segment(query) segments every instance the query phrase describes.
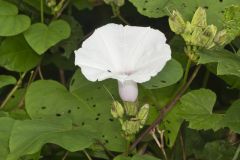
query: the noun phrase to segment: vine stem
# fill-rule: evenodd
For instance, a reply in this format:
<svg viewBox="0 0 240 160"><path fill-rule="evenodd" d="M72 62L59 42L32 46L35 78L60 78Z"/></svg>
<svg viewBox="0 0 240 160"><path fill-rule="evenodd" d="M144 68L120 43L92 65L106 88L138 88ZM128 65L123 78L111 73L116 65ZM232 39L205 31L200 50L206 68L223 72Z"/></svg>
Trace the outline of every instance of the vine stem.
<svg viewBox="0 0 240 160"><path fill-rule="evenodd" d="M235 153L233 158L231 159L233 160L237 160L240 152L240 144L239 144L237 149Z"/></svg>
<svg viewBox="0 0 240 160"><path fill-rule="evenodd" d="M191 64L191 60L189 57L187 63L185 70L184 77L183 76L182 86L186 84L188 76L190 70Z"/></svg>
<svg viewBox="0 0 240 160"><path fill-rule="evenodd" d="M41 19L41 23L44 23L44 11L43 0L40 1L40 5Z"/></svg>
<svg viewBox="0 0 240 160"><path fill-rule="evenodd" d="M83 150L84 153L88 159L89 160L93 160L87 152L86 150Z"/></svg>
<svg viewBox="0 0 240 160"><path fill-rule="evenodd" d="M1 110L3 107L4 107L11 97L21 85L22 81L25 76L27 72L24 72L20 77L13 89L12 89L2 103L0 107Z"/></svg>
<svg viewBox="0 0 240 160"><path fill-rule="evenodd" d="M130 25L130 23L122 17L120 13L116 16L121 20L121 21L127 25Z"/></svg>
<svg viewBox="0 0 240 160"><path fill-rule="evenodd" d="M175 105L188 88L196 76L201 66L202 65L197 65L195 69L188 81L183 86L176 94L173 99L162 108L158 116L152 124L137 138L131 146L130 149L131 152L143 138L160 123L161 123L163 119L167 114Z"/></svg>

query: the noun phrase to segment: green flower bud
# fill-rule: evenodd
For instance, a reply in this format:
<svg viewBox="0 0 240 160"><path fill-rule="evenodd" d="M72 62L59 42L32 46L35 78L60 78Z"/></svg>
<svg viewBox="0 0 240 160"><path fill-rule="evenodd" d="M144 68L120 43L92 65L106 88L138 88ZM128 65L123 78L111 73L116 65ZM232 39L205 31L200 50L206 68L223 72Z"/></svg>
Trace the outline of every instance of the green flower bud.
<svg viewBox="0 0 240 160"><path fill-rule="evenodd" d="M140 122L140 121L127 120L123 122L122 129L124 131L126 135L131 135L136 134L140 129L140 125L141 127Z"/></svg>
<svg viewBox="0 0 240 160"><path fill-rule="evenodd" d="M202 43L203 38L202 40L203 36L202 38L203 33L203 29L199 27L194 27L194 29L191 36L190 41L190 45L195 46L202 46L203 42Z"/></svg>
<svg viewBox="0 0 240 160"><path fill-rule="evenodd" d="M124 107L127 115L130 116L136 116L137 112L138 112L138 108L136 103L134 102L124 102Z"/></svg>
<svg viewBox="0 0 240 160"><path fill-rule="evenodd" d="M56 4L56 0L46 0L46 3L48 7L54 7Z"/></svg>
<svg viewBox="0 0 240 160"><path fill-rule="evenodd" d="M229 40L229 38L227 34L227 32L224 28L224 30L219 31L214 38L214 42L218 45L222 45L226 44Z"/></svg>
<svg viewBox="0 0 240 160"><path fill-rule="evenodd" d="M194 28L193 27L190 23L191 22L187 22L186 25L183 35L182 33L181 35L185 41L187 45L191 43L191 39Z"/></svg>
<svg viewBox="0 0 240 160"><path fill-rule="evenodd" d="M168 20L169 21L169 25L172 31L176 33L176 34L180 34L184 32L186 25L184 20L181 14L176 10L174 10L170 16Z"/></svg>
<svg viewBox="0 0 240 160"><path fill-rule="evenodd" d="M112 105L111 112L111 113L114 118L122 118L124 114L124 109L121 104L117 101L114 101Z"/></svg>
<svg viewBox="0 0 240 160"><path fill-rule="evenodd" d="M139 111L136 117L136 118L140 120L140 124L143 125L144 125L147 119L147 118L149 111L149 106L150 105L146 104L142 106ZM140 126L141 128L143 127L141 126Z"/></svg>
<svg viewBox="0 0 240 160"><path fill-rule="evenodd" d="M201 7L199 7L195 12L192 19L191 23L193 26L202 27L206 27L207 25L207 20L206 13L205 9L204 9Z"/></svg>
<svg viewBox="0 0 240 160"><path fill-rule="evenodd" d="M210 25L208 26L204 29L199 27L195 27L191 37L191 42L190 44L194 46L196 46L203 47L208 49L213 47L216 44L213 41L217 31L217 27L213 25Z"/></svg>
<svg viewBox="0 0 240 160"><path fill-rule="evenodd" d="M215 44L214 41L214 39L216 35L217 31L217 27L213 25L209 25L204 31L202 37L201 35L202 39L203 47L207 48L208 49L212 48Z"/></svg>

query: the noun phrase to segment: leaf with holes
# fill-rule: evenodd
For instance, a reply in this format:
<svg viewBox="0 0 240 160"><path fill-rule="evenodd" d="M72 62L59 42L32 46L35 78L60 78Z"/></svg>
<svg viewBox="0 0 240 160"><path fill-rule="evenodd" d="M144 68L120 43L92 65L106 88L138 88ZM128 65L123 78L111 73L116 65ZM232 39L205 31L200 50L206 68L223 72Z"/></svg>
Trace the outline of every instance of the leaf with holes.
<svg viewBox="0 0 240 160"><path fill-rule="evenodd" d="M19 89L13 94L4 107L3 110L7 111L11 111L16 109L19 108L23 107L24 103L24 97L26 92L26 88L21 88Z"/></svg>
<svg viewBox="0 0 240 160"><path fill-rule="evenodd" d="M107 145L106 146L109 150L118 151L123 151L125 148L126 143L124 139L121 135L121 127L119 122L113 118L110 112L111 107L113 100L107 90L109 90L113 97L116 98L118 94L117 89L117 81L111 80L100 82L91 82L86 79L85 78L80 72L80 70L76 71L76 72L72 78L70 87L70 91L76 96L80 98L86 100L84 101L90 105L95 113L95 114L94 118L97 120L94 122L88 121L88 124L97 126L99 133L102 137L102 142Z"/></svg>
<svg viewBox="0 0 240 160"><path fill-rule="evenodd" d="M9 70L14 71L20 72L24 72L29 70L36 66L40 61L41 57L39 56L30 48L22 35L18 35L20 36L9 37L4 40L1 44L0 49L0 66L4 67Z"/></svg>
<svg viewBox="0 0 240 160"><path fill-rule="evenodd" d="M66 21L62 20L58 20L51 22L48 26L42 23L37 23L32 25L24 34L25 38L28 43L37 53L41 55L42 54L51 47L53 46L62 40L63 40L69 37L70 35L71 29L69 25Z"/></svg>
<svg viewBox="0 0 240 160"><path fill-rule="evenodd" d="M0 1L0 36L13 36L21 33L27 30L30 26L30 19L28 16L24 15L18 15L18 8L14 5L8 2L1 0Z"/></svg>
<svg viewBox="0 0 240 160"><path fill-rule="evenodd" d="M176 105L173 110L170 111L164 119L160 126L160 129L163 130L164 130L164 136L166 140L166 144L170 147L173 147L175 143L179 131L182 123L183 122L183 118L182 117L178 115L179 111L179 105Z"/></svg>
<svg viewBox="0 0 240 160"><path fill-rule="evenodd" d="M9 143L10 153L8 156L7 160L16 160L22 156L25 155L33 154L39 151L43 145L47 143L51 143L56 144L72 152L78 151L87 148L93 144L94 140L97 136L92 128L76 127L72 127L72 119L55 117L48 119L47 118L41 119L28 120L20 121L16 121L13 127Z"/></svg>
<svg viewBox="0 0 240 160"><path fill-rule="evenodd" d="M208 23L216 25L220 27L223 25L223 17L222 13L223 13L226 7L233 5L233 4L238 5L240 4L240 0L193 0L195 1L189 0L130 0L130 1L137 9L140 14L153 18L158 18L169 15L172 10L176 9L180 11L181 13L185 18L185 19L189 20L192 18L193 14L198 7L200 6L204 7L207 11L208 19Z"/></svg>
<svg viewBox="0 0 240 160"><path fill-rule="evenodd" d="M239 99L235 101L230 107L227 111L226 113L223 122L224 120L225 125L235 132L238 133L240 133L240 119L239 115L240 111L240 99Z"/></svg>
<svg viewBox="0 0 240 160"><path fill-rule="evenodd" d="M13 119L6 117L1 117L0 120L0 127L1 125L0 132L0 153L1 157L0 155L0 160L6 160L7 156L9 153L9 141L12 129L13 126L15 121Z"/></svg>
<svg viewBox="0 0 240 160"><path fill-rule="evenodd" d="M68 117L72 118L74 124L78 126L88 127L89 126L94 127L98 129L98 133L107 145L114 150L118 150L123 149L122 146L124 145L122 141L123 140L120 134L120 130L121 128L118 122L114 122L110 114L110 107L107 111L106 107L112 103L111 99L105 90L103 88L99 94L100 98L96 97L97 92L92 89L96 86L85 86L88 88L80 88L80 90L72 92L73 93L68 92L66 88L57 82L49 80L40 80L32 83L27 92L26 97L26 107L27 111L32 118L64 117ZM75 82L74 85L76 90L75 84L82 84L78 86L84 85L85 81L88 82L88 80L82 81L78 78L79 74L75 74L73 78ZM90 94L86 93L90 90ZM98 106L100 101L101 106ZM94 109L98 107L98 110ZM103 133L99 132L102 131Z"/></svg>
<svg viewBox="0 0 240 160"><path fill-rule="evenodd" d="M212 113L213 107L215 103L216 99L216 94L210 90L206 89L200 89L198 90L194 90L184 95L180 100L180 105L179 110L180 108L179 114L185 119L189 122L189 127L193 129L200 130L204 129L202 130L212 129L216 131L217 130L223 127L224 127L223 119L224 115L215 113Z"/></svg>
<svg viewBox="0 0 240 160"><path fill-rule="evenodd" d="M90 107L84 101L79 98L76 98L75 96L68 92L66 88L58 82L50 80L39 80L31 84L26 94L25 100L26 104L26 109L31 118L35 118L34 119L38 118L61 117L69 117L73 119L73 123L77 124L75 125L80 125L86 123L90 118L94 119L94 116L92 111Z"/></svg>
<svg viewBox="0 0 240 160"><path fill-rule="evenodd" d="M11 84L15 84L16 82L16 81L15 77L6 75L0 75L0 88Z"/></svg>
<svg viewBox="0 0 240 160"><path fill-rule="evenodd" d="M142 84L145 88L150 89L154 89L166 87L174 84L178 82L181 78L183 74L183 70L181 64L175 60L173 59L169 61L163 69L163 70L159 72L156 76L151 78L151 80Z"/></svg>
<svg viewBox="0 0 240 160"><path fill-rule="evenodd" d="M223 49L219 50L204 50L199 52L200 58L198 62L199 64L216 63L217 63L217 75L231 75L235 76L240 77L240 57L234 54L233 53Z"/></svg>

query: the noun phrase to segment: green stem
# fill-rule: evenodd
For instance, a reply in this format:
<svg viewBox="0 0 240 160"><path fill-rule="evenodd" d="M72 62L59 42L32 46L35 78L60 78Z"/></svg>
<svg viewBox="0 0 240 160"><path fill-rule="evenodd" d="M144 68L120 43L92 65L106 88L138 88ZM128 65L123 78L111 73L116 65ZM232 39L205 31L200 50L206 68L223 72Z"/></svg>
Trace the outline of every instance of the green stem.
<svg viewBox="0 0 240 160"><path fill-rule="evenodd" d="M87 152L86 150L83 150L84 153L88 159L89 160L93 160Z"/></svg>
<svg viewBox="0 0 240 160"><path fill-rule="evenodd" d="M207 87L208 82L210 74L210 73L207 69L204 75L202 87L205 88Z"/></svg>
<svg viewBox="0 0 240 160"><path fill-rule="evenodd" d="M27 72L24 72L20 77L15 86L14 87L7 96L2 103L0 107L1 110L7 103L12 96L21 85L22 81L25 76Z"/></svg>
<svg viewBox="0 0 240 160"><path fill-rule="evenodd" d="M41 19L41 23L44 23L44 9L43 0L40 1L40 5Z"/></svg>
<svg viewBox="0 0 240 160"><path fill-rule="evenodd" d="M237 160L240 152L240 143L236 151L232 160Z"/></svg>
<svg viewBox="0 0 240 160"><path fill-rule="evenodd" d="M191 60L189 57L187 63L185 70L184 77L183 78L182 85L184 85L187 81L189 72L191 65Z"/></svg>
<svg viewBox="0 0 240 160"><path fill-rule="evenodd" d="M126 156L130 155L129 154L130 141L128 139L126 145L126 150L124 154Z"/></svg>
<svg viewBox="0 0 240 160"><path fill-rule="evenodd" d="M120 13L116 16L125 24L128 25L130 25L130 23L122 17Z"/></svg>

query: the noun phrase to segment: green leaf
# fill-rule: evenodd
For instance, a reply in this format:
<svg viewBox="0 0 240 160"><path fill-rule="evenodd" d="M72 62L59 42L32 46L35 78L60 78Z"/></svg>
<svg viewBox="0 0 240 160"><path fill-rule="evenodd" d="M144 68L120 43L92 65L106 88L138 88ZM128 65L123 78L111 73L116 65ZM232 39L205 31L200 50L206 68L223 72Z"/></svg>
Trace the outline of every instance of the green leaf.
<svg viewBox="0 0 240 160"><path fill-rule="evenodd" d="M127 157L120 155L121 156L117 156L117 157L113 159L116 160L160 160L160 159L147 155L134 155L132 158L128 157Z"/></svg>
<svg viewBox="0 0 240 160"><path fill-rule="evenodd" d="M92 5L91 1L87 0L71 0L73 1L73 5L79 10L88 9L92 9L93 7L93 3Z"/></svg>
<svg viewBox="0 0 240 160"><path fill-rule="evenodd" d="M6 104L3 109L6 111L8 111L15 110L15 109L23 107L24 108L24 97L26 92L26 88L21 88L17 90L11 97ZM23 106L21 106L22 104Z"/></svg>
<svg viewBox="0 0 240 160"><path fill-rule="evenodd" d="M27 4L28 5L29 5L35 9L40 12L40 10L41 0L23 0L23 2ZM44 9L43 8L44 12L44 13L49 14L51 14L51 9L48 7L47 7L46 3L42 3L45 5L43 5Z"/></svg>
<svg viewBox="0 0 240 160"><path fill-rule="evenodd" d="M205 145L203 150L198 150L196 156L197 159L218 160L224 160L231 159L234 155L235 151L235 147L231 144L227 142L222 140L220 140L216 141L210 142Z"/></svg>
<svg viewBox="0 0 240 160"><path fill-rule="evenodd" d="M0 49L0 66L2 66L9 70L14 71L20 72L24 72L29 70L36 66L39 62L41 58L41 57L36 54L28 45L26 41L24 39L22 35L20 35L18 36L10 37L5 39L1 44Z"/></svg>
<svg viewBox="0 0 240 160"><path fill-rule="evenodd" d="M57 20L52 22L51 22L49 26L46 25L42 23L37 23L32 25L24 34L25 38L28 43L37 53L41 55L42 54L50 48L62 40L68 38L70 35L71 30L69 24L66 22L62 20Z"/></svg>
<svg viewBox="0 0 240 160"><path fill-rule="evenodd" d="M177 138L179 130L180 130L181 125L183 121L183 119L182 117L178 115L179 111L179 106L175 106L175 108L169 112L162 122L160 126L160 129L165 131L164 134L165 140L166 138L166 143L168 147L173 147Z"/></svg>
<svg viewBox="0 0 240 160"><path fill-rule="evenodd" d="M20 121L16 121L13 127L9 143L10 153L7 160L16 160L22 156L25 155L33 154L39 151L44 144L49 143L53 143L58 145L72 152L85 149L86 148L93 144L94 140L92 139L96 137L91 128L85 129L83 127L73 128L72 125L72 120L65 118L56 118L48 119L43 119L28 120Z"/></svg>
<svg viewBox="0 0 240 160"><path fill-rule="evenodd" d="M239 115L240 111L240 99L239 99L235 101L230 107L227 111L223 120L226 126L230 128L232 130L237 133L240 133L240 119Z"/></svg>
<svg viewBox="0 0 240 160"><path fill-rule="evenodd" d="M235 4L240 4L239 0L220 0L222 1L216 0L193 0L195 1L189 0L130 0L137 9L141 14L152 18L159 18L168 15L173 9L177 9L185 18L186 19L190 20L193 15L194 11L200 6L204 7L207 11L208 21L209 24L213 24L218 26L222 26L223 18L221 14L227 6L229 6Z"/></svg>
<svg viewBox="0 0 240 160"><path fill-rule="evenodd" d="M16 81L15 77L7 75L0 75L0 88L11 84L15 84L16 82Z"/></svg>
<svg viewBox="0 0 240 160"><path fill-rule="evenodd" d="M0 127L1 125L0 132L0 145L1 143L0 148L0 160L6 160L7 156L9 152L9 141L13 125L14 125L14 120L10 118L6 117L1 117L0 120Z"/></svg>
<svg viewBox="0 0 240 160"><path fill-rule="evenodd" d="M163 69L163 70L159 72L156 76L151 78L151 80L142 84L145 88L150 89L154 89L166 87L174 84L178 82L181 78L183 74L183 70L181 64L175 60L173 59L169 61Z"/></svg>
<svg viewBox="0 0 240 160"><path fill-rule="evenodd" d="M157 158L147 155L136 155L132 157L132 160L159 160L161 159Z"/></svg>
<svg viewBox="0 0 240 160"><path fill-rule="evenodd" d="M119 151L124 149L125 142L121 136L121 128L119 122L115 121L112 117L110 113L110 108L112 101L105 89L101 89L101 92L97 92L98 88L91 84L86 86L82 88L82 84L83 85L89 82L86 80L81 80L82 76L78 71L73 78L72 83L74 87L70 87L73 91L72 93L68 92L66 88L57 82L49 80L43 80L37 81L31 84L26 94L26 109L29 115L34 119L39 118L62 117L68 117L72 119L75 125L80 126L88 128L89 126L94 127L98 130L98 134L104 144L111 149ZM100 102L102 106L97 105ZM98 94L99 98L95 96Z"/></svg>
<svg viewBox="0 0 240 160"><path fill-rule="evenodd" d="M201 51L199 52L200 58L198 62L199 64L214 63L218 63L217 68L217 75L231 75L235 76L240 77L240 57L226 50L222 50L224 49L220 50L207 50Z"/></svg>
<svg viewBox="0 0 240 160"><path fill-rule="evenodd" d="M18 15L18 8L14 5L5 1L1 0L0 1L0 36L13 36L21 33L25 31L29 28L31 22L29 17L24 15Z"/></svg>
<svg viewBox="0 0 240 160"><path fill-rule="evenodd" d="M210 90L206 89L200 89L198 90L194 90L190 92L189 92L180 99L180 104L179 108L180 110L179 114L185 119L189 122L189 127L193 129L201 130L205 130L210 129L217 130L223 127L224 125L222 121L223 119L223 115L221 114L212 113L213 107L215 103L216 99L216 97L215 93Z"/></svg>
<svg viewBox="0 0 240 160"><path fill-rule="evenodd" d="M106 146L109 150L117 151L121 151L120 152L125 150L126 142L124 138L122 137L121 132L121 127L120 122L113 118L110 112L113 100L111 96L108 92L107 89L108 89L114 98L114 99L118 99L117 81L113 80L109 80L100 82L91 82L86 79L80 72L78 69L72 78L70 85L70 90L73 94L79 98L83 99L92 109L94 112L94 116L91 118L95 120L86 122L90 125L96 125L98 129L99 134L102 135L101 140Z"/></svg>
<svg viewBox="0 0 240 160"><path fill-rule="evenodd" d="M71 58L70 57L79 46L79 44L80 44L84 34L82 28L82 26L77 22L79 21L75 20L72 16L63 16L62 18L69 23L69 24L71 28L71 34L69 38L62 41L58 44L54 46L51 50L51 52L59 54L60 52L61 54L61 55L67 58Z"/></svg>

